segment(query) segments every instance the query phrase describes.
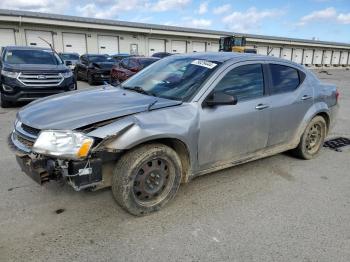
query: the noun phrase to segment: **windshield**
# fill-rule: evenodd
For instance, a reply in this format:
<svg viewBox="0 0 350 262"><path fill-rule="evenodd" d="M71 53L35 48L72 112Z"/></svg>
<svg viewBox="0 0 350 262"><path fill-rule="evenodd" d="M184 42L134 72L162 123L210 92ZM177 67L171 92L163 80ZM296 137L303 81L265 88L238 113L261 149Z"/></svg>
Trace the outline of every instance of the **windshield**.
<svg viewBox="0 0 350 262"><path fill-rule="evenodd" d="M89 58L90 61L93 62L113 62L113 58L110 57L105 55L90 55Z"/></svg>
<svg viewBox="0 0 350 262"><path fill-rule="evenodd" d="M79 55L77 54L60 54L61 58L65 60L79 60Z"/></svg>
<svg viewBox="0 0 350 262"><path fill-rule="evenodd" d="M172 56L156 62L151 65L126 81L120 86L129 89L142 90L146 93L159 97L184 101L189 101L200 88L202 84L208 77L213 72L217 69L220 63L210 61L178 56Z"/></svg>
<svg viewBox="0 0 350 262"><path fill-rule="evenodd" d="M52 51L50 50L10 50L6 52L4 57L4 61L10 64L37 64L58 65L62 63L62 62L58 55Z"/></svg>

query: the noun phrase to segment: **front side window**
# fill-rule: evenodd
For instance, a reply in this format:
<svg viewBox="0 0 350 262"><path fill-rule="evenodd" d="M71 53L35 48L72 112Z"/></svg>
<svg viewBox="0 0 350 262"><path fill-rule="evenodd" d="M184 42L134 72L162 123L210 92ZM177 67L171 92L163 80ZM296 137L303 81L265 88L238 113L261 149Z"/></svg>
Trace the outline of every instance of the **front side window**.
<svg viewBox="0 0 350 262"><path fill-rule="evenodd" d="M220 66L220 62L204 60L186 57L176 56L170 56L152 64L129 79L121 84L122 89L123 88L138 90L142 90L157 97L168 98L168 99L179 100L187 102L197 93L206 79Z"/></svg>
<svg viewBox="0 0 350 262"><path fill-rule="evenodd" d="M11 64L41 64L54 65L58 65L62 63L62 61L58 55L51 50L9 50L5 53L4 60L5 62Z"/></svg>
<svg viewBox="0 0 350 262"><path fill-rule="evenodd" d="M227 94L235 96L238 102L242 101L256 98L264 96L264 80L262 66L261 64L250 64L237 67L228 72L220 81L214 89L214 92L223 92Z"/></svg>
<svg viewBox="0 0 350 262"><path fill-rule="evenodd" d="M270 69L272 80L271 94L276 94L294 91L299 85L300 84L300 80L298 70L291 67L277 64L270 64Z"/></svg>

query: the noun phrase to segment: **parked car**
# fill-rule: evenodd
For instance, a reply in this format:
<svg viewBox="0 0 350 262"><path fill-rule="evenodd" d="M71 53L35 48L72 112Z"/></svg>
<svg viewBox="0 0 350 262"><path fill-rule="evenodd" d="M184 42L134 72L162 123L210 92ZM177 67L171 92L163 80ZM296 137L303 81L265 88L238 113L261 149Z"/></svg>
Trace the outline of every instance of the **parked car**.
<svg viewBox="0 0 350 262"><path fill-rule="evenodd" d="M74 90L77 88L75 80L72 73L64 64L60 57L55 52L50 49L43 48L29 47L8 46L4 48L1 56L0 63L1 74L0 78L1 94L1 107L9 107L13 102L24 101L29 101L46 96L63 92Z"/></svg>
<svg viewBox="0 0 350 262"><path fill-rule="evenodd" d="M72 70L74 70L76 64L79 60L79 54L77 53L59 53L60 56L63 61L67 67L68 67Z"/></svg>
<svg viewBox="0 0 350 262"><path fill-rule="evenodd" d="M117 87L112 86L59 95L33 103L18 112L11 139L17 154L17 160L23 171L41 184L50 180L64 180L76 190L87 188L97 189L111 186L116 201L125 209L135 215L142 215L158 210L174 197L181 182L187 182L197 176L289 150L302 159L310 159L318 155L327 134L332 127L337 113L339 95L335 86L321 83L314 74L296 63L272 57L249 54L229 53L195 53L187 55L178 55L163 59L143 70Z"/></svg>
<svg viewBox="0 0 350 262"><path fill-rule="evenodd" d="M119 53L117 54L111 55L111 57L116 61L114 62L118 63L125 58L133 57L137 55L135 55L124 53Z"/></svg>
<svg viewBox="0 0 350 262"><path fill-rule="evenodd" d="M116 62L110 56L101 54L85 54L80 57L80 59L76 65L74 71L75 78L78 80L83 80L87 81L90 85L101 84L105 81L109 82L110 78L110 73L111 69Z"/></svg>
<svg viewBox="0 0 350 262"><path fill-rule="evenodd" d="M169 56L174 55L173 53L163 52L156 52L158 53L154 53L152 56L152 57L163 58Z"/></svg>
<svg viewBox="0 0 350 262"><path fill-rule="evenodd" d="M151 57L131 57L129 58L125 58L120 62L112 67L111 72L111 77L110 82L112 85L116 85L124 81L143 69L155 62L159 60L159 58Z"/></svg>

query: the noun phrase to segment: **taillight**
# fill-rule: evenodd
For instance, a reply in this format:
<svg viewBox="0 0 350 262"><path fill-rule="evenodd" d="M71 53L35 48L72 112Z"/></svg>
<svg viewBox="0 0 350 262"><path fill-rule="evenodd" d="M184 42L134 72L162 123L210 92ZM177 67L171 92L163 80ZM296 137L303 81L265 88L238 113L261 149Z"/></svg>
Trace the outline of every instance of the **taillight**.
<svg viewBox="0 0 350 262"><path fill-rule="evenodd" d="M336 98L336 102L338 103L339 98L340 94L338 90L337 89L335 94Z"/></svg>

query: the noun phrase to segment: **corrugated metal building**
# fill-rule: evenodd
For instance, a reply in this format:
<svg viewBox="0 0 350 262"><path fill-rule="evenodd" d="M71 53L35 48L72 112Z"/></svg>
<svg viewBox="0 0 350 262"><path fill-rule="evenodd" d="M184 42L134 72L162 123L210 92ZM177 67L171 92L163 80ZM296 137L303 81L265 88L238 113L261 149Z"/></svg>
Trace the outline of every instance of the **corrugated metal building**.
<svg viewBox="0 0 350 262"><path fill-rule="evenodd" d="M51 43L57 51L63 52L94 53L112 54L117 53L136 53L142 55L151 55L156 52L184 53L188 52L219 51L219 37L233 35L233 32L198 29L121 21L98 19L61 15L22 11L6 10L0 9L0 46L13 45L48 46L40 37ZM246 34L247 44L251 47L257 48L259 54L275 56L290 60L309 66L350 66L350 44L266 36Z"/></svg>

